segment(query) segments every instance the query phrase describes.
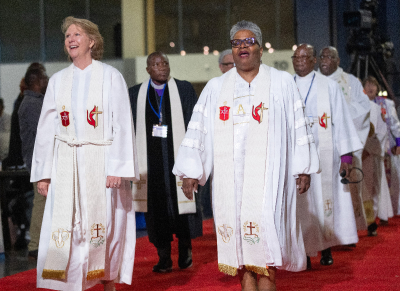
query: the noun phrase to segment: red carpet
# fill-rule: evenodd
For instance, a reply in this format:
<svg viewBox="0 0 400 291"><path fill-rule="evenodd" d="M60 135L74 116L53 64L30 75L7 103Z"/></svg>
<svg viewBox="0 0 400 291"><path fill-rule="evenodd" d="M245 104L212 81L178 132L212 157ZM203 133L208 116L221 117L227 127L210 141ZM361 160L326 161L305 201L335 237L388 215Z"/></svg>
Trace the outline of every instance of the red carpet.
<svg viewBox="0 0 400 291"><path fill-rule="evenodd" d="M313 270L297 273L278 271L277 276L277 284L278 290L356 290L369 291L400 290L400 216L389 220L389 225L378 228L378 237L366 237L366 231L359 232L360 241L355 248L345 247L339 247L333 248L334 265L330 266L321 266L318 258L312 258ZM178 257L177 245L175 241L172 249L174 265L173 273L165 274L156 274L151 272L152 267L157 261L156 249L148 242L148 238L144 237L137 240L136 258L132 286L117 284L116 290L240 290L238 278L225 275L219 272L217 266L217 253L215 236L213 233L212 220L206 220L204 224L204 236L193 241L193 252L194 266L188 270L182 271L178 268L177 263ZM0 279L0 291L14 290L22 291L35 289L36 270L32 270ZM88 290L95 291L104 290L98 285Z"/></svg>

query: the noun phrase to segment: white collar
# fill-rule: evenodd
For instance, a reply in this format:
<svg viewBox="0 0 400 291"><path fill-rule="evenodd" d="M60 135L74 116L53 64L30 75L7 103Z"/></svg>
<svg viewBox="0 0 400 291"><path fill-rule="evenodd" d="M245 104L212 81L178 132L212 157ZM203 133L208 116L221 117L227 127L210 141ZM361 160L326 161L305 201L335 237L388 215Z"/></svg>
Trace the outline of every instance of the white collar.
<svg viewBox="0 0 400 291"><path fill-rule="evenodd" d="M296 77L296 81L306 82L311 81L311 80L316 72L313 69L310 73L303 77L300 76L296 74L295 77Z"/></svg>
<svg viewBox="0 0 400 291"><path fill-rule="evenodd" d="M158 85L154 83L152 79L151 80L151 86L155 89L159 90L163 89L166 83L164 84Z"/></svg>

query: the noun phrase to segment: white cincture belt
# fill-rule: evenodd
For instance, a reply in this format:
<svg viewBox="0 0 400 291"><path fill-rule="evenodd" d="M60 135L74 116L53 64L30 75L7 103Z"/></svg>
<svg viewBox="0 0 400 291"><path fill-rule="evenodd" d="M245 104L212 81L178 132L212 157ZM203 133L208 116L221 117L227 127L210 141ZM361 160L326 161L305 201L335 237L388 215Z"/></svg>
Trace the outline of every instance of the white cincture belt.
<svg viewBox="0 0 400 291"><path fill-rule="evenodd" d="M72 146L77 147L75 146L89 145L89 144L102 146L103 145L110 145L112 144L112 140L108 140L106 141L102 140L84 141L79 141L73 138L67 138L56 135L55 138L66 143L70 146Z"/></svg>
<svg viewBox="0 0 400 291"><path fill-rule="evenodd" d="M76 146L89 145L107 146L112 144L112 140L106 140L108 141L101 140L83 141L79 141L72 137L64 137L56 135L54 138L66 143L73 148L73 164L74 186L74 193L77 193L74 195L75 201L75 225L74 230L78 232L80 239L83 238L81 224L80 226L81 219L78 215L81 213L80 208L79 198L77 194L78 192L78 179L77 175L78 175L77 163Z"/></svg>

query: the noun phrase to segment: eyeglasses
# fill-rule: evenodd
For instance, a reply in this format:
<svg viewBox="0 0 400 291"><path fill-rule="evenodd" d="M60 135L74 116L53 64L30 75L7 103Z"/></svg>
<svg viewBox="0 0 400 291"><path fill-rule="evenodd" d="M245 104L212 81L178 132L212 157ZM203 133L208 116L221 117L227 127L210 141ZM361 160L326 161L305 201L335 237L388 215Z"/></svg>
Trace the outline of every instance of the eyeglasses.
<svg viewBox="0 0 400 291"><path fill-rule="evenodd" d="M234 39L230 41L232 46L232 47L237 48L244 44L244 47L249 47L255 45L253 44L258 44L260 47L260 45L254 37L250 37L252 38L240 39Z"/></svg>
<svg viewBox="0 0 400 291"><path fill-rule="evenodd" d="M331 60L337 58L335 56L329 55L322 55L319 57L322 61L322 59L327 59Z"/></svg>
<svg viewBox="0 0 400 291"><path fill-rule="evenodd" d="M296 60L297 59L303 61L311 57L309 56L303 56L305 55L301 56L297 56L293 55L295 56L291 56L292 60Z"/></svg>
<svg viewBox="0 0 400 291"><path fill-rule="evenodd" d="M226 66L232 66L236 65L232 62L227 62L229 63L221 63L221 65Z"/></svg>

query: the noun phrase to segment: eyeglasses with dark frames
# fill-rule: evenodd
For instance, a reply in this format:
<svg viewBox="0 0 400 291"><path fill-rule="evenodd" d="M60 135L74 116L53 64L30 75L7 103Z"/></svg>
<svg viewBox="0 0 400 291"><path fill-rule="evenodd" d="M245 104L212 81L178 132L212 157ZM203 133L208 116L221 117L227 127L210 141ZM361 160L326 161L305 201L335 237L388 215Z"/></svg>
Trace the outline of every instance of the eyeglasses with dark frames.
<svg viewBox="0 0 400 291"><path fill-rule="evenodd" d="M249 37L251 38L241 39L234 39L230 41L232 46L232 47L237 48L244 44L244 47L249 47L254 45L255 44L260 45L257 40L253 37Z"/></svg>

